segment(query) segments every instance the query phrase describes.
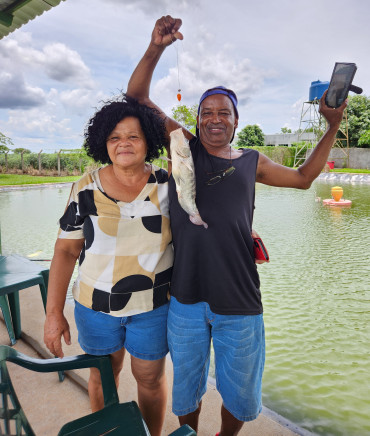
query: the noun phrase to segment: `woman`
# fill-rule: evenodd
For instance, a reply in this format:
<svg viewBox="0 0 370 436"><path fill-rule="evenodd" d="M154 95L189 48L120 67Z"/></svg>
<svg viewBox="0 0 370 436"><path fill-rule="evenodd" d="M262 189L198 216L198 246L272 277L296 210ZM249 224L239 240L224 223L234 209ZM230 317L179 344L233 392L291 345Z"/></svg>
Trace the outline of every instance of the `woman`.
<svg viewBox="0 0 370 436"><path fill-rule="evenodd" d="M95 161L108 165L88 173L73 185L68 205L60 221L60 229L51 265L44 339L48 348L55 356L63 357L61 337L70 344L69 325L63 314L67 288L77 259L79 258L78 278L74 284L75 314L79 343L86 353L98 355L110 354L117 386L126 348L131 355L132 372L137 382L139 407L152 435L160 435L164 419L167 395L167 387L164 368L167 351L166 327L169 287L173 260L168 205L168 176L166 171L148 163L159 156L167 141L164 125L156 110L140 104L135 100L124 95L121 99L109 102L91 118L85 132L85 148ZM91 368L88 388L92 410L96 411L103 407L103 397L99 370Z"/></svg>

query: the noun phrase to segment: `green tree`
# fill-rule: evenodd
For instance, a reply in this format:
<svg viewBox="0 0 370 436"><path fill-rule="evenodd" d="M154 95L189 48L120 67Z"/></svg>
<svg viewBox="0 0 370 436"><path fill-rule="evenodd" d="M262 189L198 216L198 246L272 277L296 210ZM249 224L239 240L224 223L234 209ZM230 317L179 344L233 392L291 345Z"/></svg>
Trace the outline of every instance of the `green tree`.
<svg viewBox="0 0 370 436"><path fill-rule="evenodd" d="M14 153L21 154L22 152L27 154L32 152L28 149L24 148L15 148L13 151Z"/></svg>
<svg viewBox="0 0 370 436"><path fill-rule="evenodd" d="M285 134L290 133L292 133L292 130L291 129L286 127L282 127L281 129L281 133Z"/></svg>
<svg viewBox="0 0 370 436"><path fill-rule="evenodd" d="M359 142L361 136L366 134L366 132L370 130L370 97L363 95L356 95L354 96L349 96L348 101L347 111L348 121L348 129L349 143L350 147L364 146L364 142Z"/></svg>
<svg viewBox="0 0 370 436"><path fill-rule="evenodd" d="M14 145L11 139L2 133L0 131L0 152L5 152L9 150L9 146L13 146Z"/></svg>
<svg viewBox="0 0 370 436"><path fill-rule="evenodd" d="M258 125L254 124L255 125L247 125L238 133L237 137L236 146L241 147L264 146L264 135L262 129Z"/></svg>
<svg viewBox="0 0 370 436"><path fill-rule="evenodd" d="M196 122L198 106L199 105L195 104L192 106L180 105L172 108L172 115L175 120L185 127L191 132L195 134L196 130L196 126L197 120Z"/></svg>
<svg viewBox="0 0 370 436"><path fill-rule="evenodd" d="M366 148L370 148L370 130L367 130L366 132L361 135L358 141L358 146L361 147Z"/></svg>

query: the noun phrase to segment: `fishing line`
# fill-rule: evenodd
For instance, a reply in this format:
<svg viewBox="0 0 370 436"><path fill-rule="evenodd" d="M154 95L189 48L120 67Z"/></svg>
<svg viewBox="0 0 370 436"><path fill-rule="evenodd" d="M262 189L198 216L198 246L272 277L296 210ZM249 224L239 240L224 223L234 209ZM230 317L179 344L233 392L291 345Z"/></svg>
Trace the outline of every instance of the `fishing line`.
<svg viewBox="0 0 370 436"><path fill-rule="evenodd" d="M172 46L174 47L176 54L177 74L178 83L177 100L180 102L182 98L180 81L179 68L179 55L177 46L176 46L173 44L177 41L176 37L174 40L172 33L169 30L166 24L166 22L164 22L164 25L166 29L166 32L171 35Z"/></svg>
<svg viewBox="0 0 370 436"><path fill-rule="evenodd" d="M180 78L179 69L179 54L178 47L175 45L173 45L174 48L176 52L177 71L178 85L178 89L177 98L180 103L182 97L181 92ZM173 41L176 42L176 41L177 40Z"/></svg>

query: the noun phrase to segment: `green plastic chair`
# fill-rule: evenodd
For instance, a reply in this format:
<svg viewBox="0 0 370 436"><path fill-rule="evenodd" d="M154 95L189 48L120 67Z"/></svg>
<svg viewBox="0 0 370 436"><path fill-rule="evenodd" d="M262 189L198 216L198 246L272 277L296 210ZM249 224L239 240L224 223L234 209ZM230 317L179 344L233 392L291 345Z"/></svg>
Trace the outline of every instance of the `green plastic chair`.
<svg viewBox="0 0 370 436"><path fill-rule="evenodd" d="M44 280L45 286L47 290L48 285L49 273L49 268L45 264L41 264L36 261L32 261L27 258L17 254L11 254L6 256L0 256L0 273L28 273L41 274Z"/></svg>
<svg viewBox="0 0 370 436"><path fill-rule="evenodd" d="M39 372L50 372L95 367L100 371L102 381L104 401L104 408L101 410L70 422L64 425L59 432L58 436L72 435L79 436L99 436L104 434L126 436L150 436L137 404L133 401L119 404L119 400L109 356L101 356L83 355L55 360L56 359L35 359L18 352L12 348L4 345L0 347L0 395L2 399L2 404L0 408L0 419L4 424L4 429L0 429L0 435L10 435L19 436L24 435L31 436L35 435L18 400L7 369L7 362L12 362L29 370ZM195 432L188 426L182 426L169 436L196 436Z"/></svg>
<svg viewBox="0 0 370 436"><path fill-rule="evenodd" d="M46 307L47 292L42 275L31 273L5 274L0 272L0 304L3 314L5 322L9 335L12 346L16 343L16 339L19 339L21 334L21 323L19 297L19 291L26 288L37 285L40 287L44 308Z"/></svg>
<svg viewBox="0 0 370 436"><path fill-rule="evenodd" d="M5 256L0 256L0 305L8 331L12 346L21 335L21 323L18 291L36 285L40 286L41 295L44 307L46 307L48 279L49 279L49 269L28 259L16 254Z"/></svg>

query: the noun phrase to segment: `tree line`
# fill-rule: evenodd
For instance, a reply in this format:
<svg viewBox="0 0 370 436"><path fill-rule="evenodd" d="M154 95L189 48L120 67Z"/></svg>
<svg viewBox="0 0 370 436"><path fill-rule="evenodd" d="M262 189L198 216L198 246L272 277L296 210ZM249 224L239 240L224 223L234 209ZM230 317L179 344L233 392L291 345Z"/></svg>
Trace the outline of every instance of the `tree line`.
<svg viewBox="0 0 370 436"><path fill-rule="evenodd" d="M83 148L75 150L60 150L54 153L33 153L25 148L10 148L15 146L10 138L0 132L0 170L7 172L19 170L23 172L29 172L33 171L50 173L54 172L71 174L84 172L88 168L97 164L88 156ZM362 95L348 97L347 113L349 146L356 147L370 148L370 97ZM294 158L295 147L289 147L289 151L279 151L279 147L264 147L264 134L260 126L255 125L247 125L239 131L234 140L233 145L239 148L246 147L263 147L262 152L274 160L290 167ZM172 109L172 117L195 135L198 104L191 105L193 106L179 105ZM292 132L288 127L282 127L280 133L299 133L299 131ZM340 130L337 135L344 135ZM342 131L345 131L344 125Z"/></svg>
<svg viewBox="0 0 370 436"><path fill-rule="evenodd" d="M363 95L357 95L355 96L349 96L347 109L348 131L349 147L355 147L370 148L370 97ZM264 133L259 125L255 124L251 125L247 125L239 131L234 141L234 145L238 147L243 147L264 146ZM180 123L193 133L195 133L198 104L192 106L180 105L172 110L173 117ZM300 133L299 129L292 132L291 128L282 127L280 133ZM345 130L344 121L342 131L338 131L339 139Z"/></svg>
<svg viewBox="0 0 370 436"><path fill-rule="evenodd" d="M60 150L54 153L42 153L42 149L39 153L34 153L27 149L21 148L10 150L5 150L0 148L0 172L11 173L27 173L33 175L77 175L82 174L88 169L96 166L95 162L86 153L84 149L70 150Z"/></svg>

